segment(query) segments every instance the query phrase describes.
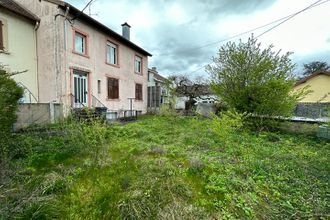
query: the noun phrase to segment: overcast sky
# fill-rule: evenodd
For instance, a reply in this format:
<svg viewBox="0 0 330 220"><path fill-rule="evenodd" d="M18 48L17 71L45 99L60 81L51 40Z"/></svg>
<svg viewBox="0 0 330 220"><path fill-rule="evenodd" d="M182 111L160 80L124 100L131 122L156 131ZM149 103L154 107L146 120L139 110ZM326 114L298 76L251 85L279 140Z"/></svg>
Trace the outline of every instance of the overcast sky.
<svg viewBox="0 0 330 220"><path fill-rule="evenodd" d="M226 42L214 43L281 18L294 13L316 2L316 0L175 0L96 0L91 6L92 17L98 20L117 32L121 34L121 23L128 22L131 26L131 40L149 52L154 55L149 59L149 68L155 66L163 76L167 76L173 73L182 73L198 75L206 75L203 66L211 62L212 57L216 55L219 47ZM321 0L325 3L304 12L260 37L259 41L265 46L273 44L276 50L288 51L293 52L292 59L297 65L296 73L300 71L303 63L314 61L327 61L330 65L330 0ZM77 8L82 9L89 0L66 0ZM251 32L230 41L246 40L251 34ZM253 32L256 36L273 26L268 26ZM87 8L84 13L90 13Z"/></svg>

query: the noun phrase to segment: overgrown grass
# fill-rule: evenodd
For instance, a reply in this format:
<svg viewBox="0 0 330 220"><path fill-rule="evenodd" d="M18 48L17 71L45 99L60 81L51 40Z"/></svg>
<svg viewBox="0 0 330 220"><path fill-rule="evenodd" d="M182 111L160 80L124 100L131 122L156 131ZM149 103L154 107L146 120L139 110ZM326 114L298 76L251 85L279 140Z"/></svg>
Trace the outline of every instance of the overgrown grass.
<svg viewBox="0 0 330 220"><path fill-rule="evenodd" d="M212 132L212 120L189 117L160 117L148 116L136 122L124 125L82 124L72 123L59 126L58 135L33 135L29 133L18 135L14 144L17 152L11 161L10 175L0 183L0 219L22 218L27 219L47 219L51 218L74 219L231 219L243 218L248 219L329 218L329 159L330 146L328 142L304 135L265 132L259 133L248 131L230 132L226 133L227 138L220 138Z"/></svg>

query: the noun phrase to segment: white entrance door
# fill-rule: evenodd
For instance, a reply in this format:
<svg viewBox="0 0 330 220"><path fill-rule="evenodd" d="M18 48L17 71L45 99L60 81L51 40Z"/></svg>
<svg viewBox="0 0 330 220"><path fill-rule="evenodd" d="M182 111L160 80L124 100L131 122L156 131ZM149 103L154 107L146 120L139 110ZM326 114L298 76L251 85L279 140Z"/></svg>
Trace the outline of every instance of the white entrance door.
<svg viewBox="0 0 330 220"><path fill-rule="evenodd" d="M74 107L77 108L88 107L88 82L87 73L80 71L78 71L74 70Z"/></svg>

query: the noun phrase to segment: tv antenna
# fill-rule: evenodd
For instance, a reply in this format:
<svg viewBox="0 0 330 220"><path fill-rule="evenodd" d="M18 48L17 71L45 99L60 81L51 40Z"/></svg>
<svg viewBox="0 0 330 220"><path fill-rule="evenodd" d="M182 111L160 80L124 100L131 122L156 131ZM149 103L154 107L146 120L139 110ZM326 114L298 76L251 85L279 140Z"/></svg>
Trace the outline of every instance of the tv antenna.
<svg viewBox="0 0 330 220"><path fill-rule="evenodd" d="M96 13L92 13L91 5L92 7L92 4L97 0L92 0L87 4L88 10L88 15L91 16L98 16L98 12Z"/></svg>

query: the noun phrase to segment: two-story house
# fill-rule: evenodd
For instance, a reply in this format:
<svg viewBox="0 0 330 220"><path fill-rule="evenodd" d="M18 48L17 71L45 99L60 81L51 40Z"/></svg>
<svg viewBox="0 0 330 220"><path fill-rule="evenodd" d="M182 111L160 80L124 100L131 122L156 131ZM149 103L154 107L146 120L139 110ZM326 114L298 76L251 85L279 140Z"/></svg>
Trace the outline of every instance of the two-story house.
<svg viewBox="0 0 330 220"><path fill-rule="evenodd" d="M130 99L134 110L146 112L147 108L147 84L148 56L152 55L137 45L130 41L130 26L126 23L122 25L123 35L118 34L103 24L97 21L66 2L55 0L16 0L38 16L40 20L40 25L37 31L37 42L39 89L39 98L41 102L54 102L63 103L65 112L68 113L71 108L106 106L109 110L114 111L126 110L130 108Z"/></svg>
<svg viewBox="0 0 330 220"><path fill-rule="evenodd" d="M16 73L13 77L20 86L24 88L24 95L20 102L34 103L38 102L39 93L38 88L37 61L37 50L36 31L38 28L40 19L31 12L15 2L11 0L0 0L0 63L7 72Z"/></svg>

